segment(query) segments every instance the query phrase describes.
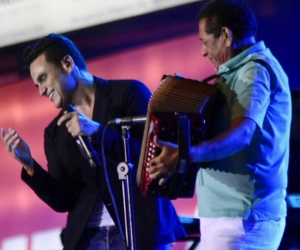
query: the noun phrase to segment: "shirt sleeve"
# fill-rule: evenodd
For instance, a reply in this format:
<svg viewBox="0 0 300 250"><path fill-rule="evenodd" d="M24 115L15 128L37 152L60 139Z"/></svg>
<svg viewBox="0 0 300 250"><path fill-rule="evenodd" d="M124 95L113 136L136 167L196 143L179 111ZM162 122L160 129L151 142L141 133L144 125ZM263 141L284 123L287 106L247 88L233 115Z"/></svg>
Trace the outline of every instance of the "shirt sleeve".
<svg viewBox="0 0 300 250"><path fill-rule="evenodd" d="M254 62L250 62L242 68L237 74L235 80L235 84L233 87L234 94L235 96L232 101L232 115L231 120L241 117L247 117L255 121L257 125L261 128L263 123L266 112L270 102L271 91L270 86L270 75L267 69L261 65Z"/></svg>

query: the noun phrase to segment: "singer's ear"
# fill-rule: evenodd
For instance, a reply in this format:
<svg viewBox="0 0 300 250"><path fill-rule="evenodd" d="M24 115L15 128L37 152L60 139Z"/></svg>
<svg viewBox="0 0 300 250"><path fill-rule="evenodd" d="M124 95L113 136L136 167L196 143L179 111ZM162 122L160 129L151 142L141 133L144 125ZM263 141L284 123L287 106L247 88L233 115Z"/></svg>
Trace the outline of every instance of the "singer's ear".
<svg viewBox="0 0 300 250"><path fill-rule="evenodd" d="M74 62L71 56L67 55L62 59L61 64L62 64L62 68L66 73L70 73L73 70L74 66Z"/></svg>

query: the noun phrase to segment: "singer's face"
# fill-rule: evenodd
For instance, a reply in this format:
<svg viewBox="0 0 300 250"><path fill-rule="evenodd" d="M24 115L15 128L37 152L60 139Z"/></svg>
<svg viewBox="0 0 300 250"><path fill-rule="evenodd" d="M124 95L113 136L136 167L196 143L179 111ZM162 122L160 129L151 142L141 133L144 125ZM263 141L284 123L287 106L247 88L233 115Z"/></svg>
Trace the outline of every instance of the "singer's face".
<svg viewBox="0 0 300 250"><path fill-rule="evenodd" d="M219 66L223 64L231 58L231 43L228 39L227 29L222 29L222 31L220 37L216 38L213 34L210 34L206 33L206 19L201 19L199 23L199 37L201 42L202 40L202 56L207 57L215 67L218 71Z"/></svg>
<svg viewBox="0 0 300 250"><path fill-rule="evenodd" d="M31 63L30 68L30 73L34 83L37 88L38 86L40 95L45 96L52 102L56 108L61 108L69 101L72 91L74 88L74 80L71 75L63 66L59 67L54 64L47 61L45 55L41 54Z"/></svg>

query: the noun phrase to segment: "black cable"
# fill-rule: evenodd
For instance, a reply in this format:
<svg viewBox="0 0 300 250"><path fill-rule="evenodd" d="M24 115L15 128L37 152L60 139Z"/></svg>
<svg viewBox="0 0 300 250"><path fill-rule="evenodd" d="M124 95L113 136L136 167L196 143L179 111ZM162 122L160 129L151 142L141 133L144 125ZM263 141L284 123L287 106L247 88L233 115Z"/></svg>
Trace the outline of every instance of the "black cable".
<svg viewBox="0 0 300 250"><path fill-rule="evenodd" d="M117 223L123 240L125 241L124 233L122 228L119 215L118 210L116 203L111 186L110 181L108 174L107 162L106 161L105 151L104 144L105 132L109 124L106 124L103 130L101 145L101 151L102 163L104 170L106 183L110 194L113 206L115 211Z"/></svg>

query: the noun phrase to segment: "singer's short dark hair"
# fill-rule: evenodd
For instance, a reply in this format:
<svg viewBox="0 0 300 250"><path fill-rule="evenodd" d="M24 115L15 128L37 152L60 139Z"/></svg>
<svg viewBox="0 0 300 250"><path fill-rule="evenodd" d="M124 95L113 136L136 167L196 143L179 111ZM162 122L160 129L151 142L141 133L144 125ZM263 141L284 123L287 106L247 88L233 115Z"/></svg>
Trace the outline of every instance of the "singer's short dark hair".
<svg viewBox="0 0 300 250"><path fill-rule="evenodd" d="M24 71L28 71L31 63L39 56L44 53L46 57L47 62L50 62L54 64L58 67L61 67L61 62L66 55L71 56L75 63L78 68L83 70L87 69L85 61L81 53L72 41L64 36L57 34L52 33L42 38L37 42L26 47L23 53L23 61Z"/></svg>
<svg viewBox="0 0 300 250"><path fill-rule="evenodd" d="M227 27L231 29L233 34L234 41L236 42L242 39L257 35L256 34L257 28L257 22L255 17L253 13L250 9L245 3L240 0L211 0L202 7L198 15L198 22L202 19L207 19L206 28L206 33L213 34L215 38L220 37L222 27Z"/></svg>

